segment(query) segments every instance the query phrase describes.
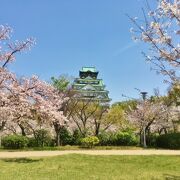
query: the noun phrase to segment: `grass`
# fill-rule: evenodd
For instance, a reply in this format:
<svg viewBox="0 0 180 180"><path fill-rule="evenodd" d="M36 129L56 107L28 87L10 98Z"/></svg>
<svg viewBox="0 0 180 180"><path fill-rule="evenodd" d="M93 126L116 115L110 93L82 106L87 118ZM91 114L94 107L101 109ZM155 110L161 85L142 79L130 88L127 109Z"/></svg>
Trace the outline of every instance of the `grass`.
<svg viewBox="0 0 180 180"><path fill-rule="evenodd" d="M125 180L160 180L169 179L180 180L180 156L96 156L82 155L72 154L70 155L66 155L54 157L42 158L31 158L9 159L0 159L0 166L1 170L0 175L0 179L5 180L25 180L23 179L29 180L33 179L34 180L72 180Z"/></svg>
<svg viewBox="0 0 180 180"><path fill-rule="evenodd" d="M66 146L50 147L40 147L28 148L13 150L3 149L1 146L0 151L35 151L39 150L37 151L42 151L47 150L52 151L63 150L61 151L68 150L80 150L85 149L89 150L90 149L79 147L81 146L72 146L68 145ZM127 149L131 150L134 150L143 149L142 147L130 146L95 146L92 150L129 150Z"/></svg>

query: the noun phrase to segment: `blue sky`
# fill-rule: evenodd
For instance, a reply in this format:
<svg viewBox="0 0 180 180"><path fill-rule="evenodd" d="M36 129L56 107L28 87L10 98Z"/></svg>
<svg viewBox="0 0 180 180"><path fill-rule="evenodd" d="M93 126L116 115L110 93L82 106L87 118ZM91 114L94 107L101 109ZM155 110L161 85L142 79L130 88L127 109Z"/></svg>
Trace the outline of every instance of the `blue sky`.
<svg viewBox="0 0 180 180"><path fill-rule="evenodd" d="M78 76L78 71L83 66L94 66L99 70L101 79L102 77L110 93L110 97L115 101L125 100L121 94L136 98L138 97L138 92L133 88L138 88L151 94L153 93L153 89L158 87L163 95L167 90L167 84L163 84L163 78L155 73L154 71L150 71L150 64L146 63L140 52L147 48L141 43L134 43L131 39L131 35L129 30L132 25L125 15L127 13L132 16L141 16L141 8L145 0L133 0L129 1L119 0L32 0L28 1L20 0L0 0L1 7L0 16L0 24L8 24L14 29L13 36L13 40L22 40L28 37L35 37L37 43L30 52L18 54L16 62L8 67L19 75L31 76L34 73L44 80L49 80L51 76L58 76L62 74L67 74L73 76Z"/></svg>

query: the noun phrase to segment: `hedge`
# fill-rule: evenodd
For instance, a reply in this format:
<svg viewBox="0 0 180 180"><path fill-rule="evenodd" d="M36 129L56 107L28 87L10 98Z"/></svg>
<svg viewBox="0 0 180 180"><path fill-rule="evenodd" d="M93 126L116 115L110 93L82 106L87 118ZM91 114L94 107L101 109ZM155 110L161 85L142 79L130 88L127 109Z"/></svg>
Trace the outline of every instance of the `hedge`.
<svg viewBox="0 0 180 180"><path fill-rule="evenodd" d="M24 136L18 135L8 135L10 136L3 137L2 140L2 146L6 149L21 149L27 146L28 142L28 138Z"/></svg>
<svg viewBox="0 0 180 180"><path fill-rule="evenodd" d="M180 133L170 133L172 134L167 134L161 135L158 137L157 138L156 143L157 147L169 149L180 149Z"/></svg>
<svg viewBox="0 0 180 180"><path fill-rule="evenodd" d="M106 146L133 146L138 144L138 142L137 138L133 133L129 132L118 132L116 133L101 133L98 137L100 141L100 143L99 144L103 146L105 145Z"/></svg>

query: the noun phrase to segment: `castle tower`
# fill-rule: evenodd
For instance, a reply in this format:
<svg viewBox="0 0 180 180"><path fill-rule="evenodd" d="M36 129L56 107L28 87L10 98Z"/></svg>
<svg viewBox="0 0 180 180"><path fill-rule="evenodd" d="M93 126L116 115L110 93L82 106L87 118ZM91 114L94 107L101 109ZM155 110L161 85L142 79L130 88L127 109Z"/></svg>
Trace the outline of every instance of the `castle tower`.
<svg viewBox="0 0 180 180"><path fill-rule="evenodd" d="M79 71L79 77L74 80L73 85L73 89L76 94L76 97L80 99L81 100L85 100L99 101L97 102L108 104L111 100L108 95L109 93L109 91L105 90L105 86L102 79L98 79L98 72L95 67L82 67L82 70Z"/></svg>

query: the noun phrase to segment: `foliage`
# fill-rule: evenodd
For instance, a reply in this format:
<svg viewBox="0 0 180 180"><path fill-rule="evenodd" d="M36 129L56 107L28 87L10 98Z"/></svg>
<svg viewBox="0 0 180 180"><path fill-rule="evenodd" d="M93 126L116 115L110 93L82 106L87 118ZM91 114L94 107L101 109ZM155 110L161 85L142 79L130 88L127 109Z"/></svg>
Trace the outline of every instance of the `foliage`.
<svg viewBox="0 0 180 180"><path fill-rule="evenodd" d="M168 96L167 96L170 101L171 102L175 104L176 106L180 106L180 80L179 82L175 82L170 88L169 93L168 91Z"/></svg>
<svg viewBox="0 0 180 180"><path fill-rule="evenodd" d="M94 136L88 136L90 137L86 137L81 139L81 143L83 147L92 148L96 145L99 144L99 140L98 137Z"/></svg>
<svg viewBox="0 0 180 180"><path fill-rule="evenodd" d="M114 145L126 146L130 146L137 145L138 143L137 138L132 133L126 132L119 132L115 134Z"/></svg>
<svg viewBox="0 0 180 180"><path fill-rule="evenodd" d="M157 147L157 138L160 136L158 134L154 133L155 134L151 134L146 137L147 139L147 145L150 147Z"/></svg>
<svg viewBox="0 0 180 180"><path fill-rule="evenodd" d="M136 109L137 103L137 101L135 100L129 100L127 101L117 102L112 105L112 107L119 105L117 106L121 107L121 109L125 111L129 111L133 109Z"/></svg>
<svg viewBox="0 0 180 180"><path fill-rule="evenodd" d="M133 146L138 144L138 142L137 137L133 134L135 133L128 131L130 132L126 131L128 132L118 131L120 132L112 133L105 133L105 132L100 134L98 137L100 141L100 143L99 144L103 146L105 145L106 146Z"/></svg>
<svg viewBox="0 0 180 180"><path fill-rule="evenodd" d="M82 135L79 131L78 129L77 129L73 131L72 140L72 144L75 145L80 145L81 143Z"/></svg>
<svg viewBox="0 0 180 180"><path fill-rule="evenodd" d="M38 129L40 130L36 130L34 133L34 139L32 138L28 145L30 147L34 147L32 146L39 147L50 146L52 144L52 140L50 135L48 131L44 129Z"/></svg>
<svg viewBox="0 0 180 180"><path fill-rule="evenodd" d="M107 129L105 130L109 129L114 122L107 119L106 117L108 113L109 107L110 106L104 106L99 103L92 103L91 105L91 109L95 108L93 107L97 107L97 108L93 114L92 112L92 116L91 118L93 119L91 124L93 124L94 128L94 133L92 133L96 136L98 136L100 132L103 129Z"/></svg>
<svg viewBox="0 0 180 180"><path fill-rule="evenodd" d="M70 85L70 79L67 77L63 75L58 78L53 77L51 78L52 82L52 85L61 92L63 92L67 91Z"/></svg>
<svg viewBox="0 0 180 180"><path fill-rule="evenodd" d="M17 135L11 135L9 136L3 137L2 140L2 146L7 149L21 149L27 146L28 142L28 138L23 136Z"/></svg>
<svg viewBox="0 0 180 180"><path fill-rule="evenodd" d="M103 115L106 111L106 107L104 110L104 108L100 106L99 102L95 102L91 99L90 99L86 101L81 101L75 98L71 98L68 105L68 118L71 119L71 126L75 126L79 131L83 137L87 136L90 129L92 129L92 124L93 124L95 128L95 131L100 129L95 127L98 125L100 126L103 120ZM91 134L93 134L92 131Z"/></svg>
<svg viewBox="0 0 180 180"><path fill-rule="evenodd" d="M36 139L33 137L29 137L28 140L28 145L27 143L28 148L37 147L42 147L38 145Z"/></svg>
<svg viewBox="0 0 180 180"><path fill-rule="evenodd" d="M107 125L107 126L111 126L114 125L118 127L116 128L123 130L130 126L130 125L125 116L125 111L124 111L122 106L118 104L119 105L114 105L110 108L108 112L105 116L104 119L106 120L104 120Z"/></svg>
<svg viewBox="0 0 180 180"><path fill-rule="evenodd" d="M113 145L113 143L112 138L113 140L112 136L113 138L113 133L109 132L102 132L98 135L99 141L100 139L99 145L102 146L109 146Z"/></svg>
<svg viewBox="0 0 180 180"><path fill-rule="evenodd" d="M172 133L170 134L165 134L161 135L158 137L156 142L158 147L169 149L180 149L180 133Z"/></svg>
<svg viewBox="0 0 180 180"><path fill-rule="evenodd" d="M67 129L68 128L63 127L62 129L61 127L60 133L59 133L61 145L72 145L73 143L73 137Z"/></svg>

